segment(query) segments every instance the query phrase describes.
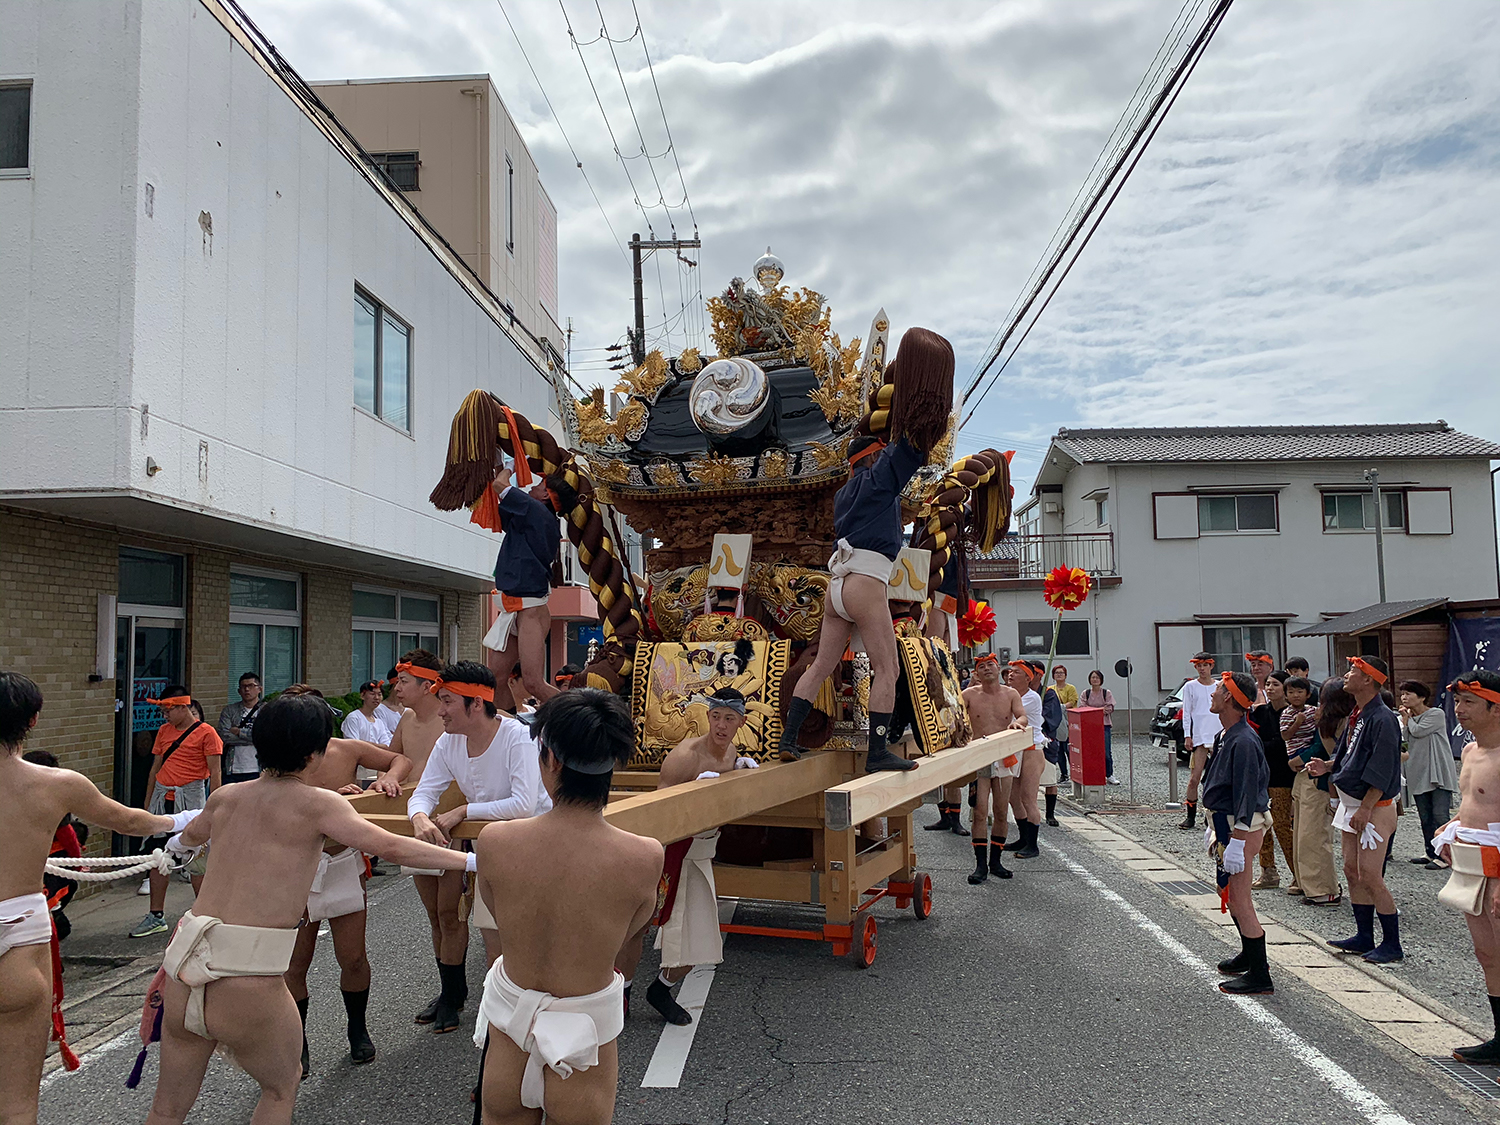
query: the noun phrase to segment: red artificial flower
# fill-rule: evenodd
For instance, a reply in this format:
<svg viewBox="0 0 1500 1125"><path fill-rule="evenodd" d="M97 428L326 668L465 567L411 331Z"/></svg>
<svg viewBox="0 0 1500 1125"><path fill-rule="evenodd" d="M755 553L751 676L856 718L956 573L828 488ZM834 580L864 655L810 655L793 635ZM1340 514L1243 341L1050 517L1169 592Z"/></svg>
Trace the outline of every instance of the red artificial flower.
<svg viewBox="0 0 1500 1125"><path fill-rule="evenodd" d="M1050 572L1044 582L1044 599L1050 607L1059 611L1075 609L1087 599L1090 587L1090 579L1088 573L1081 568L1060 566Z"/></svg>
<svg viewBox="0 0 1500 1125"><path fill-rule="evenodd" d="M974 647L986 641L996 632L997 623L994 611L987 603L970 600L968 611L957 620L957 627L960 644L965 647Z"/></svg>

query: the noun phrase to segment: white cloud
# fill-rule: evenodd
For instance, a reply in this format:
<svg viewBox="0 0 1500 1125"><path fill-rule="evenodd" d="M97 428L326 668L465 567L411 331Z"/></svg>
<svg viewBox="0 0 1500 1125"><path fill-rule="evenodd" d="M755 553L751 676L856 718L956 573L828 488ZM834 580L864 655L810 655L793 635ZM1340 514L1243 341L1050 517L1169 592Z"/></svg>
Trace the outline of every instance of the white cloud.
<svg viewBox="0 0 1500 1125"><path fill-rule="evenodd" d="M1490 373L1500 344L1495 174L1500 164L1500 16L1486 3L1295 5L1237 3L1168 121L1064 289L966 433L966 446L1016 446L1024 479L1056 426L1433 419L1439 415L1486 437L1500 435L1500 399ZM787 263L789 280L827 293L843 336L861 335L882 303L900 329L922 323L953 338L963 382L1037 259L1179 8L1169 0L1110 5L793 3L718 6L684 1L640 5L659 81L703 239L701 279L709 295L749 267L768 242ZM495 5L466 0L251 0L248 10L306 78L489 71L521 126L560 212L562 313L574 317L580 374L589 352L618 338L630 317L628 272ZM556 5L510 2L507 8L618 234L643 228ZM615 46L651 151L666 144L638 42ZM605 43L583 47L622 148L639 147ZM567 5L580 40L598 34L595 9L576 0ZM603 3L615 39L635 24L628 2ZM676 168L658 161L664 195L676 198ZM678 309L676 277L663 273L668 312ZM659 325L662 300L651 277L649 315ZM637 159L637 186L651 182Z"/></svg>

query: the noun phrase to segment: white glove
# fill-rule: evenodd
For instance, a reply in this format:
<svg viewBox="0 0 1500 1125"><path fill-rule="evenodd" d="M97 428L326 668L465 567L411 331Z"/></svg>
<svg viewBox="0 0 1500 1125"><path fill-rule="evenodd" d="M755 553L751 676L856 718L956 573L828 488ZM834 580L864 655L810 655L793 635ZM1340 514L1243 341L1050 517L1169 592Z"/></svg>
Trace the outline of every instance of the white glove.
<svg viewBox="0 0 1500 1125"><path fill-rule="evenodd" d="M1372 824L1367 823L1361 834L1360 841L1361 850L1374 850L1384 841L1384 837L1375 830Z"/></svg>
<svg viewBox="0 0 1500 1125"><path fill-rule="evenodd" d="M171 814L174 833L180 833L201 813L202 809L193 809Z"/></svg>
<svg viewBox="0 0 1500 1125"><path fill-rule="evenodd" d="M740 756L736 760L733 768L737 770L744 769L756 769L760 768L760 763L756 760L747 756Z"/></svg>
<svg viewBox="0 0 1500 1125"><path fill-rule="evenodd" d="M471 852L466 854L465 859L465 870L468 874L477 872L477 853Z"/></svg>
<svg viewBox="0 0 1500 1125"><path fill-rule="evenodd" d="M1245 871L1245 853L1244 840L1239 838L1233 838L1226 847L1222 863L1225 870L1231 874L1237 874Z"/></svg>
<svg viewBox="0 0 1500 1125"><path fill-rule="evenodd" d="M200 848L185 845L181 839L181 833L179 832L168 839L164 847L165 852L178 860L189 861L196 856Z"/></svg>
<svg viewBox="0 0 1500 1125"><path fill-rule="evenodd" d="M1213 826L1211 822L1205 828L1205 849L1211 855L1216 841L1216 834Z"/></svg>
<svg viewBox="0 0 1500 1125"><path fill-rule="evenodd" d="M700 773L695 780L701 780L709 778L716 778L720 776L720 773L713 771L705 771Z"/></svg>

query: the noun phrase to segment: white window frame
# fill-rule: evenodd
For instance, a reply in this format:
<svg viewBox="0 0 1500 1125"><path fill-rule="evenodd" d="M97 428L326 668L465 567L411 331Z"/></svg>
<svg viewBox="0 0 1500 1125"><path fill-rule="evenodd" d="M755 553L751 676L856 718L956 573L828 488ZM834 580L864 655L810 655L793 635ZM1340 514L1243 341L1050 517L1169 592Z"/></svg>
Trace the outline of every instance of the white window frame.
<svg viewBox="0 0 1500 1125"><path fill-rule="evenodd" d="M1373 490L1366 488L1320 488L1319 509L1323 533L1331 535L1356 534L1373 534L1375 529L1373 523L1357 528L1330 527L1325 509L1327 498L1331 496L1361 496L1362 521L1367 518L1369 505L1373 503ZM1409 524L1406 488L1386 488L1382 490L1382 505L1389 504L1388 497L1399 495L1402 521L1400 525L1383 524L1383 531L1390 533L1405 533ZM1380 515L1383 520L1388 512L1382 511Z"/></svg>
<svg viewBox="0 0 1500 1125"><path fill-rule="evenodd" d="M0 76L0 88L26 88L28 92L28 112L26 158L27 162L24 167L0 168L0 180L31 179L34 163L35 109L36 104L34 79L29 76L20 76L8 77Z"/></svg>
<svg viewBox="0 0 1500 1125"><path fill-rule="evenodd" d="M408 647L422 647L420 640L423 636L434 638L433 654L439 655L442 643L442 600L440 595L414 590L359 583L351 588L355 591L395 597L397 616L393 618L376 618L351 615L351 657L353 640L352 633L358 631L394 633L397 637L397 657ZM401 617L402 597L436 602L438 612L438 621L418 621ZM417 646L404 646L401 637L416 635L419 639ZM378 678L385 670L376 668L374 675Z"/></svg>
<svg viewBox="0 0 1500 1125"><path fill-rule="evenodd" d="M291 683L299 683L303 674L303 646L305 635L303 618L304 596L302 576L295 572L286 572L253 565L232 563L230 569L231 578L235 574L293 582L296 593L296 606L294 610L270 610L229 605L229 625L246 625L258 627L261 632L259 666L253 669L229 669L236 680L244 671L253 670L265 683L265 638L264 631L266 626L292 627L298 630Z"/></svg>
<svg viewBox="0 0 1500 1125"><path fill-rule="evenodd" d="M1236 491L1195 493L1200 512L1203 500L1230 499L1235 500L1236 510L1236 528L1215 530L1205 528L1200 513L1199 519L1199 537L1235 535L1274 535L1280 533L1279 496L1278 491L1263 491L1242 490ZM1270 528L1239 528L1238 523L1238 499L1248 496L1267 497L1272 499L1274 527Z"/></svg>
<svg viewBox="0 0 1500 1125"><path fill-rule="evenodd" d="M375 329L374 370L375 409L371 411L355 401L354 409L359 413L382 422L397 432L410 437L414 436L414 330L412 325L357 281L354 288L356 300L373 306ZM407 420L405 428L385 417L383 398L383 367L385 344L385 319L387 315L406 329L406 375L407 391L406 398ZM353 373L351 368L351 385Z"/></svg>
<svg viewBox="0 0 1500 1125"><path fill-rule="evenodd" d="M1096 527L1105 527L1109 526L1109 511L1108 513L1109 497L1106 495L1095 497L1094 501L1096 512Z"/></svg>

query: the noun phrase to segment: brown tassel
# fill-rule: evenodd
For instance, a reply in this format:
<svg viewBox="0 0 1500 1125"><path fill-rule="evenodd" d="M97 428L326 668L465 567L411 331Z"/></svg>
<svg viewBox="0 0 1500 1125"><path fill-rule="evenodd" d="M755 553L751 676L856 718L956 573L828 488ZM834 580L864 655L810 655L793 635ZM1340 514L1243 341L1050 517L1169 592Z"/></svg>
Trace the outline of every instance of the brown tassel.
<svg viewBox="0 0 1500 1125"><path fill-rule="evenodd" d="M499 428L504 409L495 395L476 389L468 395L453 418L444 474L430 494L430 502L440 510L451 511L475 503L494 479L499 441Z"/></svg>
<svg viewBox="0 0 1500 1125"><path fill-rule="evenodd" d="M947 429L952 411L955 361L952 346L945 338L925 328L913 327L903 335L895 362L900 365L888 428L888 440L894 441L903 436L925 456L941 441Z"/></svg>

